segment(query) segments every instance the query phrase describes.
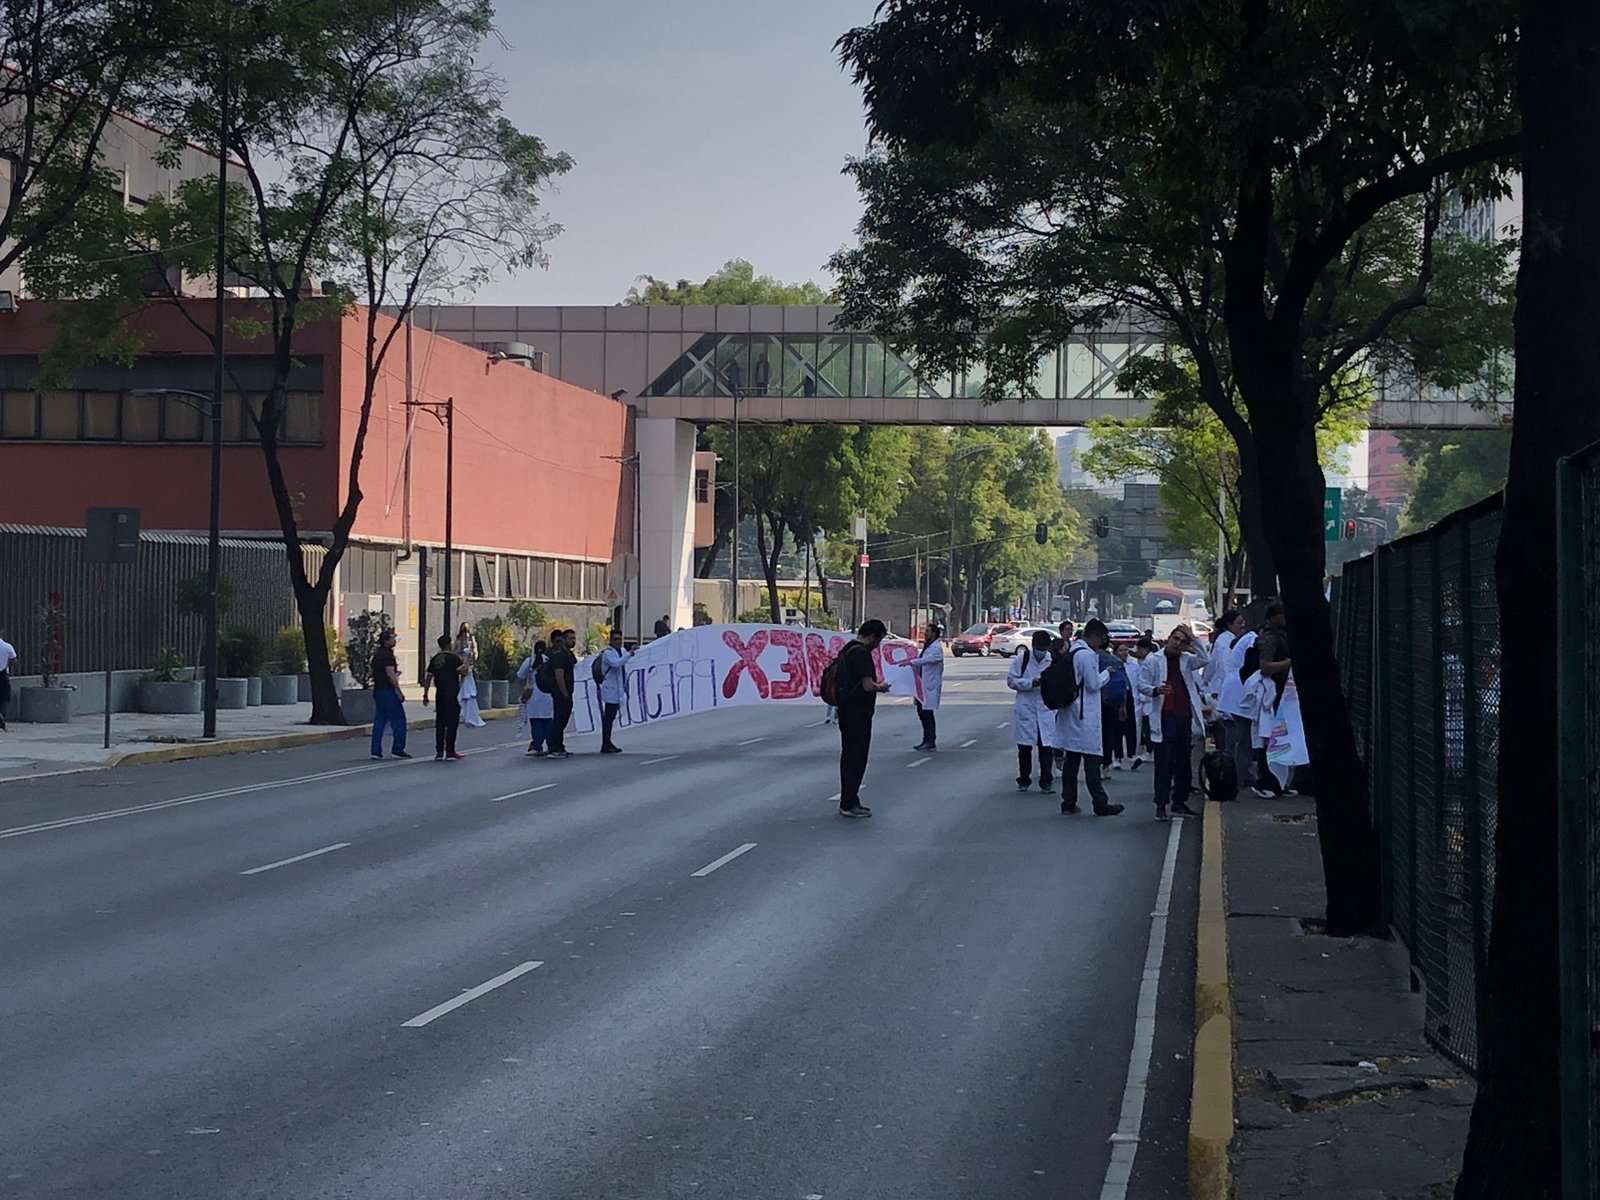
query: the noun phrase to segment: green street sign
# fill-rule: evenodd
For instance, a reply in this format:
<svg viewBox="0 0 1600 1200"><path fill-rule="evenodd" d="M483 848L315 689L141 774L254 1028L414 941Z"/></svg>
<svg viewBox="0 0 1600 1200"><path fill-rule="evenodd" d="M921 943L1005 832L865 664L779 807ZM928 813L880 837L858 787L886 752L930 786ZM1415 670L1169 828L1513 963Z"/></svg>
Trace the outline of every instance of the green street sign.
<svg viewBox="0 0 1600 1200"><path fill-rule="evenodd" d="M1324 542L1336 542L1340 540L1342 527L1342 490L1335 487L1327 487L1325 491L1324 512Z"/></svg>

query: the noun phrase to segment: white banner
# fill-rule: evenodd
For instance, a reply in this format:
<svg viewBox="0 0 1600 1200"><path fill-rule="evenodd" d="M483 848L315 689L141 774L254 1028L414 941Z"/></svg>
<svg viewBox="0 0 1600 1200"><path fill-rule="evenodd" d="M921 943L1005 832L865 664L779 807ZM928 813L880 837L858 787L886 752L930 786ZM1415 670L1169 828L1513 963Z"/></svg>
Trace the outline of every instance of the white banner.
<svg viewBox="0 0 1600 1200"><path fill-rule="evenodd" d="M1266 747L1268 765L1283 786L1287 787L1291 768L1309 763L1309 755L1295 681L1291 671L1286 681Z"/></svg>
<svg viewBox="0 0 1600 1200"><path fill-rule="evenodd" d="M820 705L821 674L851 638L844 632L775 625L742 624L701 626L678 631L648 644L628 661L618 728L625 729L685 715L754 704L806 702ZM921 697L915 672L905 664L919 655L920 646L904 639L887 638L874 653L879 677L890 685L891 694ZM577 665L571 735L598 731L602 706L591 673L591 658Z"/></svg>

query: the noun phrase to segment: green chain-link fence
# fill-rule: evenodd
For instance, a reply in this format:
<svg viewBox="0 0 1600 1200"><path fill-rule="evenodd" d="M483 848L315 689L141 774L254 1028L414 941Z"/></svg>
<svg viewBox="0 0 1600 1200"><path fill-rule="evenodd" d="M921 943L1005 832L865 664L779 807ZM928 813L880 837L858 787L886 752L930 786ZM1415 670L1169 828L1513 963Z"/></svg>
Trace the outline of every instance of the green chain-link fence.
<svg viewBox="0 0 1600 1200"><path fill-rule="evenodd" d="M1407 948L1425 994L1425 1032L1434 1044L1469 1070L1477 1068L1479 1011L1494 881L1500 642L1493 570L1501 518L1499 497L1452 515L1426 532L1386 544L1376 554L1345 566L1339 597L1339 648L1358 741L1369 770L1374 816L1381 837L1384 905L1388 923Z"/></svg>
<svg viewBox="0 0 1600 1200"><path fill-rule="evenodd" d="M1600 445L1561 463L1559 473L1558 631L1560 860L1562 999L1563 1164L1566 1196L1573 1200L1600 1196L1600 780L1600 536Z"/></svg>

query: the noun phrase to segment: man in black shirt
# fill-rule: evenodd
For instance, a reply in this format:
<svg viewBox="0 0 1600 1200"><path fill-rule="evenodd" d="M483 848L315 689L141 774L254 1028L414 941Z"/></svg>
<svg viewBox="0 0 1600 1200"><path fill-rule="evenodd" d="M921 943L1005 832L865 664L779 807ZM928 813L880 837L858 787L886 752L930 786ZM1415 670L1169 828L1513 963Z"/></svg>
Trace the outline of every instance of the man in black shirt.
<svg viewBox="0 0 1600 1200"><path fill-rule="evenodd" d="M437 690L437 706L435 712L436 750L435 761L461 761L464 757L457 752L456 743L461 717L461 710L458 696L461 682L466 670L464 660L452 650L450 637L442 634L438 639L439 652L430 660L423 685L422 700L424 707L428 706L430 684Z"/></svg>
<svg viewBox="0 0 1600 1200"><path fill-rule="evenodd" d="M386 629L379 635L379 647L372 657L370 665L374 698L374 716L371 739L371 755L373 759L382 759L383 735L386 724L392 729L391 757L407 759L412 756L406 752L407 727L397 663L394 652L395 636L393 630Z"/></svg>
<svg viewBox="0 0 1600 1200"><path fill-rule="evenodd" d="M553 707L553 718L548 744L548 758L565 759L570 757L564 743L565 730L573 712L576 658L572 651L576 641L576 633L570 629L553 634L552 651L549 661L555 685L552 695Z"/></svg>
<svg viewBox="0 0 1600 1200"><path fill-rule="evenodd" d="M666 615L664 615L655 623L654 632L654 637L659 638L669 635L672 631L671 625Z"/></svg>
<svg viewBox="0 0 1600 1200"><path fill-rule="evenodd" d="M873 652L887 634L886 626L881 620L873 619L865 622L841 653L837 678L838 722L841 738L840 774L841 778L840 815L855 818L871 817L871 810L860 804L859 790L868 762L876 695L889 690L888 685L878 681Z"/></svg>

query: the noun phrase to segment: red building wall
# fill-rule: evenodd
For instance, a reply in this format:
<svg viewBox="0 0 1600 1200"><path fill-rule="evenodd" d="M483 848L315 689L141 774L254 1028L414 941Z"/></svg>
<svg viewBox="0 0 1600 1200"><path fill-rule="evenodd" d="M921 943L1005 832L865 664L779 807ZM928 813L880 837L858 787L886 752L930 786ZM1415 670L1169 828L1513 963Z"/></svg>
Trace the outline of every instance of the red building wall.
<svg viewBox="0 0 1600 1200"><path fill-rule="evenodd" d="M607 561L631 535L619 457L626 453L627 406L507 362L490 367L485 353L419 330L413 338L413 377L417 400L456 402L454 541L462 547ZM208 527L209 446L202 444L0 441L0 522L82 528L88 506L136 505L147 530L199 531ZM297 352L324 357L322 445L281 449L285 472L307 532L329 530L346 496L363 395L365 313L303 329ZM406 432L404 335L395 341L378 382L358 477L363 497L352 536L398 542L404 535L402 472ZM259 449L247 444L224 448L222 526L228 532L276 534L279 526ZM418 542L440 544L444 533L445 434L433 417L418 412L412 446L411 537ZM147 337L146 356L210 356L209 339L171 308L153 306L137 322ZM0 355L36 354L48 345L53 332L44 305L25 304L18 313L0 318ZM234 353L266 353L268 346L232 339L228 347ZM210 302L196 306L196 320L209 326Z"/></svg>

